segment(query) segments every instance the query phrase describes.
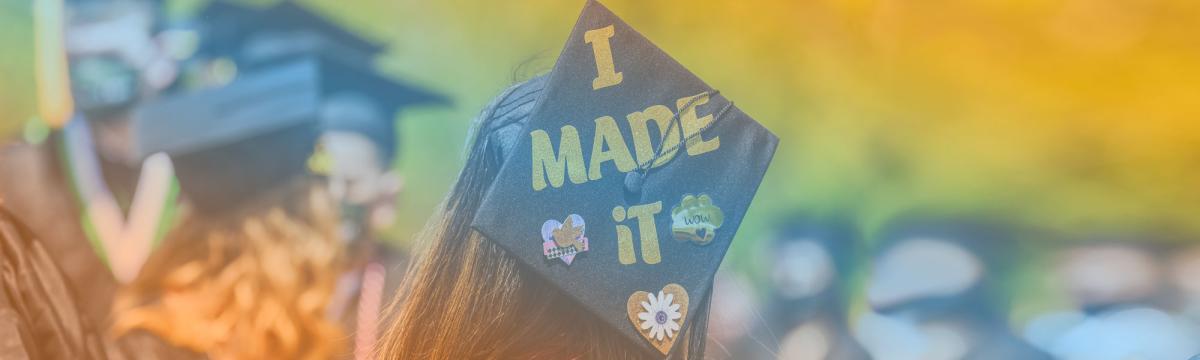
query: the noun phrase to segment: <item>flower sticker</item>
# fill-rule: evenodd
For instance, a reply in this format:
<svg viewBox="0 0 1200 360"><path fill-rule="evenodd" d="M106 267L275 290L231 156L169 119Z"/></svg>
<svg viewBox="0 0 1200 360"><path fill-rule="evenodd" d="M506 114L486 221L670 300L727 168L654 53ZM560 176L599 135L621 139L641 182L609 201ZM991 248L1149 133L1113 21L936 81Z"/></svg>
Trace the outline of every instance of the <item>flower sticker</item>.
<svg viewBox="0 0 1200 360"><path fill-rule="evenodd" d="M570 214L563 223L553 219L544 222L541 231L543 242L543 253L547 260L560 259L569 266L572 262L576 254L588 251L588 240L584 235L585 223L582 217L576 214Z"/></svg>
<svg viewBox="0 0 1200 360"><path fill-rule="evenodd" d="M686 193L678 205L672 208L671 213L673 235L678 240L685 241L689 240L699 245L706 245L714 239L716 230L722 226L724 219L724 215L721 209L713 204L709 195L703 194L696 196Z"/></svg>
<svg viewBox="0 0 1200 360"><path fill-rule="evenodd" d="M627 304L628 315L631 322L642 336L653 346L665 355L670 351L682 330L688 309L688 296L686 290L678 284L669 284L656 293L637 291L629 297Z"/></svg>
<svg viewBox="0 0 1200 360"><path fill-rule="evenodd" d="M657 297L653 294L649 294L649 300L640 302L645 311L638 313L638 317L642 322L640 326L641 330L649 330L650 334L656 341L662 341L664 337L673 338L676 332L680 330L679 320L681 316L679 311L680 305L674 302L674 295L659 291Z"/></svg>

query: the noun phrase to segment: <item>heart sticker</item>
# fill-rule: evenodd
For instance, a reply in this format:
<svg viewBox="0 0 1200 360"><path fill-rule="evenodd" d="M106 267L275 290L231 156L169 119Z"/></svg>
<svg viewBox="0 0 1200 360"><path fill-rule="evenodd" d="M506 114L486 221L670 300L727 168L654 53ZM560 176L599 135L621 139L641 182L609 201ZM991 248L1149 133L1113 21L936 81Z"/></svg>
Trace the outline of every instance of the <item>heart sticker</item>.
<svg viewBox="0 0 1200 360"><path fill-rule="evenodd" d="M656 294L643 291L637 291L630 296L627 302L627 312L629 319L640 334L664 355L668 354L676 341L680 337L687 314L689 301L687 292L682 286L673 283L667 285Z"/></svg>
<svg viewBox="0 0 1200 360"><path fill-rule="evenodd" d="M585 230L585 223L582 217L576 214L570 214L563 223L553 219L544 222L541 231L543 242L543 253L547 260L560 259L569 266L577 255L588 250L588 239L584 236Z"/></svg>

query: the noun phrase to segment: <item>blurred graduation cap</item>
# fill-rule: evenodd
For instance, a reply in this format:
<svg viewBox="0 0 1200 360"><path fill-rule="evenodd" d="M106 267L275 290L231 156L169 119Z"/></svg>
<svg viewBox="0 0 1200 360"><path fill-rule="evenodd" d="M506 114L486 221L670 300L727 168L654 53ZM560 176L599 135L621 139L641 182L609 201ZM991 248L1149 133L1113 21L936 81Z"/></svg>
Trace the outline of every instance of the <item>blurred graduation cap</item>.
<svg viewBox="0 0 1200 360"><path fill-rule="evenodd" d="M403 108L418 105L446 105L450 103L446 97L391 78L365 68L344 62L325 53L304 56L302 61L314 61L321 64L322 84L322 94L320 114L320 131L342 131L356 133L367 138L379 148L380 157L384 164L390 164L397 147L395 113Z"/></svg>
<svg viewBox="0 0 1200 360"><path fill-rule="evenodd" d="M233 203L305 170L305 163L320 132L336 129L361 133L381 147L385 157L390 156L395 146L395 131L390 111L409 104L445 101L438 95L422 92L364 69L318 54L309 54L241 75L230 85L168 97L144 106L138 113L137 125L139 154L146 156L158 152L165 152L172 156L184 191L205 193L189 196L194 202ZM212 179L188 187L188 177L211 178L215 176L221 179Z"/></svg>
<svg viewBox="0 0 1200 360"><path fill-rule="evenodd" d="M699 346L696 341L677 341L683 336L703 335L712 280L749 206L779 142L775 136L597 2L587 2L530 116L475 216L472 226L542 277L579 302L579 311L591 312L646 351L666 356L681 346Z"/></svg>
<svg viewBox="0 0 1200 360"><path fill-rule="evenodd" d="M395 113L400 109L415 105L447 105L450 101L444 96L381 74L374 70L372 59L384 50L383 45L364 38L297 4L287 0L266 8L256 8L216 0L200 13L209 30L202 51L212 56L226 56L234 59L239 73L252 72L299 60L319 61L322 65L321 130L326 131L346 131L363 135L380 148L381 160L389 164L396 148Z"/></svg>
<svg viewBox="0 0 1200 360"><path fill-rule="evenodd" d="M222 0L218 0L211 3L199 13L198 17L203 24L204 40L199 51L212 57L231 57L240 66L256 66L299 54L319 52L327 53L355 66L370 66L370 60L384 51L385 45L365 38L291 1L283 1L269 7L262 8L236 4Z"/></svg>
<svg viewBox="0 0 1200 360"><path fill-rule="evenodd" d="M165 151L172 159L181 188L187 198L200 212L220 212L235 209L243 202L306 172L306 162L315 144L320 80L319 64L315 62L297 62L241 78L226 87L203 90L161 99L143 106L138 112L135 120L136 148L142 157Z"/></svg>
<svg viewBox="0 0 1200 360"><path fill-rule="evenodd" d="M944 216L935 214L913 213L899 216L884 227L881 233L881 242L875 252L873 275L867 290L867 300L880 311L890 311L911 308L926 310L968 305L978 307L981 315L987 307L1001 304L998 287L1015 252L1014 230L1011 226L976 216Z"/></svg>

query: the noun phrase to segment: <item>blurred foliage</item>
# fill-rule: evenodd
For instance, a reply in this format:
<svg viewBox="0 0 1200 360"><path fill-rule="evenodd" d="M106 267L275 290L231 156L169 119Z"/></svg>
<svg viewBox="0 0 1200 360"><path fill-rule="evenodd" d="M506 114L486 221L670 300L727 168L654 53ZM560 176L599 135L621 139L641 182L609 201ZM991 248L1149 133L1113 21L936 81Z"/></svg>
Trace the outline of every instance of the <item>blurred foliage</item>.
<svg viewBox="0 0 1200 360"><path fill-rule="evenodd" d="M781 137L779 152L730 254L730 265L749 268L757 245L783 213L842 214L856 218L868 235L894 215L912 209L985 212L1063 237L1130 228L1190 232L1200 231L1200 186L1196 186L1200 157L1200 4L1192 0L901 1L897 0L656 1L605 0L607 6ZM304 3L392 47L378 65L387 72L452 95L456 103L451 109L419 109L403 113L401 155L396 162L407 178L399 223L392 233L398 244L407 244L447 190L461 164L461 152L471 120L491 97L508 85L550 68L584 1L536 0L507 1L313 0ZM0 5L0 74L0 131L14 134L33 111L28 5ZM171 9L181 15L202 5L204 0L177 0ZM1034 244L1051 239L1040 235L1025 239Z"/></svg>

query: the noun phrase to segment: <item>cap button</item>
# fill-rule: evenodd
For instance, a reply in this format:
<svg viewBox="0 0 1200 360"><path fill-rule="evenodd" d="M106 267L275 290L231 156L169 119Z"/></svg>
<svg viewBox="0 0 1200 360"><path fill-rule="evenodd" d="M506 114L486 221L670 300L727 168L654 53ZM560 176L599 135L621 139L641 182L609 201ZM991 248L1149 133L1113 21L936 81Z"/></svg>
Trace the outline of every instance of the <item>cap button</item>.
<svg viewBox="0 0 1200 360"><path fill-rule="evenodd" d="M626 174L624 181L625 194L627 198L635 198L639 196L641 192L644 179L643 173L635 170Z"/></svg>

